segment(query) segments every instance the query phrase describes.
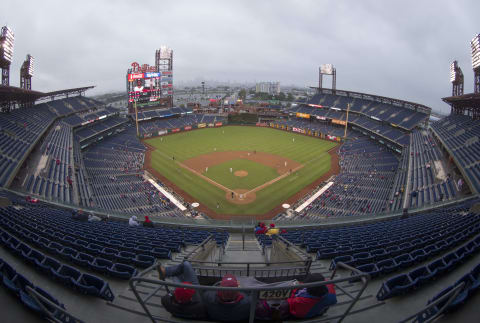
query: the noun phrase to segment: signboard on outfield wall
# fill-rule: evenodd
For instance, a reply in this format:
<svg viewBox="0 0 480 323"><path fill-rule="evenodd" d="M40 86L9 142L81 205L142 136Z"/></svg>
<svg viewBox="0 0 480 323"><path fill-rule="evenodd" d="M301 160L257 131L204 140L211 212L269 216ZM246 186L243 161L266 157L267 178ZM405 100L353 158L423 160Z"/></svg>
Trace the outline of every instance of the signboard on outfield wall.
<svg viewBox="0 0 480 323"><path fill-rule="evenodd" d="M201 123L196 126L199 128L205 128L206 126L206 124L205 123Z"/></svg>
<svg viewBox="0 0 480 323"><path fill-rule="evenodd" d="M168 133L167 130L160 130L162 131L158 131L158 134L159 136L164 135Z"/></svg>
<svg viewBox="0 0 480 323"><path fill-rule="evenodd" d="M174 128L173 130L172 128L172 133L180 132L181 129L179 128Z"/></svg>
<svg viewBox="0 0 480 323"><path fill-rule="evenodd" d="M300 118L304 118L308 119L310 118L310 114L302 113L297 112L296 115L296 116Z"/></svg>
<svg viewBox="0 0 480 323"><path fill-rule="evenodd" d="M346 121L342 120L334 119L332 119L332 123L342 125L346 125Z"/></svg>
<svg viewBox="0 0 480 323"><path fill-rule="evenodd" d="M292 131L295 132L304 134L305 132L305 130L300 128L292 127Z"/></svg>
<svg viewBox="0 0 480 323"><path fill-rule="evenodd" d="M192 127L190 126L185 126L184 129L185 130L187 131L192 129Z"/></svg>
<svg viewBox="0 0 480 323"><path fill-rule="evenodd" d="M222 126L222 122L217 122L216 124L215 122L215 127L217 127Z"/></svg>

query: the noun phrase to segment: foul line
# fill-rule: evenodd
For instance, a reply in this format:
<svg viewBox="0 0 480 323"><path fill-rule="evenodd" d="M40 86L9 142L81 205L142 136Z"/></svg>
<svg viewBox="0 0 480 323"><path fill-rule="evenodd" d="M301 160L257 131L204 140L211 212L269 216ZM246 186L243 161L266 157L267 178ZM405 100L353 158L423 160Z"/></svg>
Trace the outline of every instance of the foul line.
<svg viewBox="0 0 480 323"><path fill-rule="evenodd" d="M296 171L304 167L304 165L300 165L292 170L291 172L287 172L261 185L256 187L253 189L242 194L246 195L249 193L253 193L262 189L292 174ZM218 183L207 177L195 170L179 162L176 162L178 165L192 172L205 180L218 187L227 192L234 192L234 190L226 187Z"/></svg>

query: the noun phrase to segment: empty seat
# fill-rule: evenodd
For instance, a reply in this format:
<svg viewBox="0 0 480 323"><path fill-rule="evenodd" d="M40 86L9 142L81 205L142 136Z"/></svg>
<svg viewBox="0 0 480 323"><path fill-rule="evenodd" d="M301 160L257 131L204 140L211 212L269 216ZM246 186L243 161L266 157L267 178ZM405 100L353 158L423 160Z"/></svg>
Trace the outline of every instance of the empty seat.
<svg viewBox="0 0 480 323"><path fill-rule="evenodd" d="M136 270L134 267L127 265L119 263L115 263L112 267L108 269L108 274L112 276L113 277L124 279L129 279L135 275L136 275Z"/></svg>
<svg viewBox="0 0 480 323"><path fill-rule="evenodd" d="M408 274L410 278L415 285L415 287L418 287L432 280L433 279L433 275L431 271L425 266L421 266L409 272Z"/></svg>
<svg viewBox="0 0 480 323"><path fill-rule="evenodd" d="M391 278L382 284L382 286L377 294L377 299L380 301L402 294L407 292L414 287L414 285L410 278L407 274L400 274L402 275L395 276Z"/></svg>
<svg viewBox="0 0 480 323"><path fill-rule="evenodd" d="M139 254L133 259L133 263L138 267L145 268L149 267L153 265L155 261L155 258L151 256L140 254Z"/></svg>
<svg viewBox="0 0 480 323"><path fill-rule="evenodd" d="M398 270L399 267L394 260L390 258L391 259L387 259L377 262L376 264L378 268L382 273L384 275L385 275L394 271Z"/></svg>

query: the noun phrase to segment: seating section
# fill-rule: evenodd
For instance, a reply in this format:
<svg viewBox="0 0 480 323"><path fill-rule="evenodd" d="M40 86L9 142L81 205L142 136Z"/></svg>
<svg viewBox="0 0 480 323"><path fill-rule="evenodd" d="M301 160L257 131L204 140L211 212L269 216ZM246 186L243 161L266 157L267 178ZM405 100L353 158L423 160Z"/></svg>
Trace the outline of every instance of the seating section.
<svg viewBox="0 0 480 323"><path fill-rule="evenodd" d="M104 107L91 112L80 112L67 117L62 120L74 128L87 124L93 123L94 122L119 113L119 110L111 107Z"/></svg>
<svg viewBox="0 0 480 323"><path fill-rule="evenodd" d="M40 106L45 106L57 116L61 117L68 116L75 113L80 112L87 111L93 108L99 107L104 105L102 103L93 99L80 96L76 96L58 100L47 102L40 104Z"/></svg>
<svg viewBox="0 0 480 323"><path fill-rule="evenodd" d="M313 131L323 133L321 134L337 137L344 137L344 128L340 126L333 126L326 122L313 122L305 121L305 119L299 118L295 118L290 120L282 120L280 119L275 121L275 123L293 128L293 127L303 129L307 131ZM347 137L349 134L347 132Z"/></svg>
<svg viewBox="0 0 480 323"><path fill-rule="evenodd" d="M99 297L110 301L115 298L107 282L97 277L80 271L40 252L40 251L31 248L6 231L0 229L0 243L9 251L31 265L37 271L46 275L51 279L56 281L67 287L83 294ZM33 234L28 230L19 228L14 228L13 222L7 222L1 226L6 227L13 230L7 230L10 232L14 232L20 237L25 238L25 235ZM12 287L19 284L12 281ZM62 249L58 244L57 248Z"/></svg>
<svg viewBox="0 0 480 323"><path fill-rule="evenodd" d="M383 300L407 293L418 289L424 285L437 279L442 275L451 271L456 267L467 260L471 256L480 250L480 235L477 235L475 239L466 244L427 264L414 269L406 273L392 277L383 283L377 294L377 300ZM458 281L454 285L450 286L441 292L429 302L429 303L440 297L449 291L457 284L464 282L466 284L460 293L449 307L450 310L458 306L466 300L470 293L477 289L480 284L478 280L478 272L476 272L476 279L472 273L470 273L464 276ZM480 226L476 225L475 230L476 233L480 232ZM468 238L467 234L465 229L463 233ZM441 304L436 308L441 308ZM451 243L455 244L458 240ZM358 269L362 270L359 266Z"/></svg>
<svg viewBox="0 0 480 323"><path fill-rule="evenodd" d="M183 216L180 210L143 177L143 163L145 148L136 137L134 127L128 127L125 131L119 134L109 137L98 143L89 147L83 154L83 161L86 172L86 179L91 188L93 193L88 202L89 206L99 207L111 211L118 211L123 213L152 215L172 217Z"/></svg>
<svg viewBox="0 0 480 323"><path fill-rule="evenodd" d="M68 203L74 203L73 182L73 175L72 142L72 130L69 125L61 121L57 121L52 127L43 142L39 148L40 160L36 168L27 169L26 179L22 187L24 191L34 194L44 199Z"/></svg>
<svg viewBox="0 0 480 323"><path fill-rule="evenodd" d="M149 134L156 135L160 131L168 129L183 128L187 126L194 126L201 123L210 124L220 122L225 122L226 118L222 116L199 114L187 114L187 115L178 117L168 118L157 118L147 121L143 121L139 123L139 130L142 135ZM148 111L141 113L147 118L153 118L158 115L158 111Z"/></svg>
<svg viewBox="0 0 480 323"><path fill-rule="evenodd" d="M81 142L96 136L105 131L111 130L128 122L128 119L122 117L116 116L112 116L99 121L97 121L86 126L81 128L75 132L75 139Z"/></svg>
<svg viewBox="0 0 480 323"><path fill-rule="evenodd" d="M454 283L441 291L426 303L429 305L438 300L451 291L460 284L464 283L464 286L462 287L457 295L443 311L442 313L446 314L459 308L469 300L480 287L480 264L477 264L472 270L463 276ZM447 302L450 297L446 297L438 303L421 314L416 318L420 322L424 322L438 314L447 303Z"/></svg>
<svg viewBox="0 0 480 323"><path fill-rule="evenodd" d="M4 185L13 173L15 169L33 146L40 136L50 125L55 120L55 115L45 106L34 106L34 107L18 109L13 110L9 113L1 113L0 118L0 186Z"/></svg>
<svg viewBox="0 0 480 323"><path fill-rule="evenodd" d="M360 127L369 131L373 132L401 145L408 145L409 141L409 136L408 132L397 127L394 127L387 123L369 117L361 114L349 113L349 124ZM334 119L345 121L346 119L346 112L338 110L326 108L315 108L308 106L297 106L286 111L290 113L304 113L316 117L323 118L327 120ZM314 125L316 122L312 122Z"/></svg>
<svg viewBox="0 0 480 323"><path fill-rule="evenodd" d="M455 198L458 192L453 181L444 170L443 156L434 139L423 130L413 131L411 145L412 149L411 154L412 162L412 166L410 170L411 182L409 202L409 207L419 207L427 204L431 204L443 200L447 200ZM436 165L437 163L442 170L437 170ZM443 178L438 178L437 176L443 176Z"/></svg>
<svg viewBox="0 0 480 323"><path fill-rule="evenodd" d="M428 114L403 107L381 102L361 98L347 97L342 95L324 94L315 94L308 103L339 109L346 111L347 109L347 105L350 104L350 112L363 115L370 118L380 120L400 126L407 129L412 129L428 118Z"/></svg>
<svg viewBox="0 0 480 323"><path fill-rule="evenodd" d="M464 115L451 115L431 124L431 127L436 135L458 162L459 166L464 169L465 173L470 179L476 191L480 193L480 143L479 139L480 135L480 122Z"/></svg>
<svg viewBox="0 0 480 323"><path fill-rule="evenodd" d="M389 202L399 162L398 157L383 146L375 143L363 135L358 135L342 145L339 151L341 171L333 180L334 184L303 211L300 217L307 219L313 219L317 217L334 217L377 213L389 210L390 206Z"/></svg>
<svg viewBox="0 0 480 323"><path fill-rule="evenodd" d="M32 293L27 290L27 286L46 299L50 302L63 309L65 309L64 304L60 303L55 297L40 287L35 285L29 280L21 274L16 271L13 267L4 260L0 258L0 277L2 285L9 291L14 294L19 301L30 310L38 315L42 318L52 317L63 322L72 322L74 318L70 316L65 312L62 312L48 303L47 301L44 301L38 297L36 298L32 297Z"/></svg>

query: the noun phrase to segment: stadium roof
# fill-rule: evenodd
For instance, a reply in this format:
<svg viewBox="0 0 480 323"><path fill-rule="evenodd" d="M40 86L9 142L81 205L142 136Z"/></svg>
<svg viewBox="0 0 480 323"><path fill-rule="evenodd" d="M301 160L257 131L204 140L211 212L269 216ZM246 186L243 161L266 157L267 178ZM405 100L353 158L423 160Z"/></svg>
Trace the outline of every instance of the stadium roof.
<svg viewBox="0 0 480 323"><path fill-rule="evenodd" d="M8 86L0 86L0 102L29 102L38 100L44 98L48 98L65 95L74 94L80 94L86 90L94 88L94 86L90 86L70 89L61 90L49 92L42 92L24 89L18 87Z"/></svg>
<svg viewBox="0 0 480 323"><path fill-rule="evenodd" d="M480 107L480 93L469 93L471 94L466 94L459 96L454 96L442 98L443 101L451 105L454 105L458 107Z"/></svg>

